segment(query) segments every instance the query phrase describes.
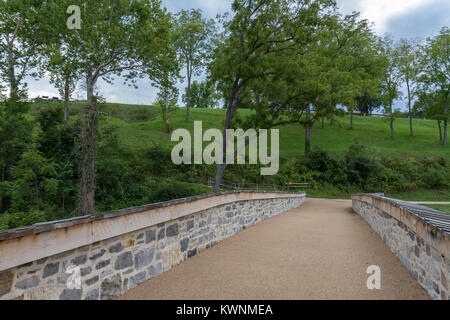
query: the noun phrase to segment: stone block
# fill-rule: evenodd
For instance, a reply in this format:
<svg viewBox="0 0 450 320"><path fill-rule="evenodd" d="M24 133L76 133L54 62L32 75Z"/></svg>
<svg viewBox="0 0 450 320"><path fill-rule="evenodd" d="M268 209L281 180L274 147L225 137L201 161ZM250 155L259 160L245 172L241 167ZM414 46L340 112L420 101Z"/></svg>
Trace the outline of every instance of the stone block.
<svg viewBox="0 0 450 320"><path fill-rule="evenodd" d="M125 252L118 256L115 262L115 267L114 265L115 270L120 270L128 268L132 266L133 266L133 257L131 252Z"/></svg>
<svg viewBox="0 0 450 320"><path fill-rule="evenodd" d="M5 295L9 293L11 290L14 278L14 274L12 272L8 271L2 271L4 272L0 272L0 298Z"/></svg>

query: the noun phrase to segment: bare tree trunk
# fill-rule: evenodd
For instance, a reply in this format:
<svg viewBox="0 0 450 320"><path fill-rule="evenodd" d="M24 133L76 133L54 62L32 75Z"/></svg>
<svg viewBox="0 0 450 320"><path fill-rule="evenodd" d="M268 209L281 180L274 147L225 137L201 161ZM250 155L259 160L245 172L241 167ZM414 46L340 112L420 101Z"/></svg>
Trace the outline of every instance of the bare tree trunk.
<svg viewBox="0 0 450 320"><path fill-rule="evenodd" d="M394 139L395 135L394 128L393 122L394 124L393 117L391 116L390 122L391 138L392 139Z"/></svg>
<svg viewBox="0 0 450 320"><path fill-rule="evenodd" d="M413 136L414 136L413 127L412 108L411 105L411 91L409 81L408 79L406 82L407 83L408 95L408 105L409 115L410 131L410 135Z"/></svg>
<svg viewBox="0 0 450 320"><path fill-rule="evenodd" d="M390 108L390 123L391 135L391 139L394 139L394 124L393 107L391 103Z"/></svg>
<svg viewBox="0 0 450 320"><path fill-rule="evenodd" d="M18 90L18 86L15 71L15 61L14 56L11 50L9 50L8 53L8 64L9 62L8 71L8 77L10 89L10 98L17 94Z"/></svg>
<svg viewBox="0 0 450 320"><path fill-rule="evenodd" d="M10 87L10 97L15 96L18 92L18 85L15 70L16 59L13 51L14 43L17 37L18 32L21 27L22 21L20 17L16 23L14 32L10 36L9 34L5 35L7 47L6 48L8 63L8 79Z"/></svg>
<svg viewBox="0 0 450 320"><path fill-rule="evenodd" d="M225 163L223 164L218 164L215 178L214 193L218 193L220 192L220 188L222 181L224 172L227 166Z"/></svg>
<svg viewBox="0 0 450 320"><path fill-rule="evenodd" d="M223 176L225 170L228 165L226 162L227 146L227 136L226 131L230 128L231 122L237 107L237 102L239 98L240 92L238 86L239 80L235 79L230 97L230 99L228 103L224 129L223 136L223 155L224 159L223 164L218 164L215 178L214 193L220 192L220 187L222 182Z"/></svg>
<svg viewBox="0 0 450 320"><path fill-rule="evenodd" d="M444 118L445 116L444 123L444 129L443 138L443 142L442 142L445 147L447 144L447 134L448 120L447 118L448 108L449 92L447 91L445 96L444 111Z"/></svg>
<svg viewBox="0 0 450 320"><path fill-rule="evenodd" d="M165 119L166 129L169 134L171 133L171 130L169 118L169 97L168 90L166 90L165 99L165 106L164 115Z"/></svg>
<svg viewBox="0 0 450 320"><path fill-rule="evenodd" d="M324 129L325 125L325 119L326 118L322 117L322 129Z"/></svg>
<svg viewBox="0 0 450 320"><path fill-rule="evenodd" d="M67 76L65 80L64 95L64 120L67 121L69 120L70 115L69 111L70 95L70 85L68 77Z"/></svg>
<svg viewBox="0 0 450 320"><path fill-rule="evenodd" d="M96 175L95 169L96 153L97 114L96 111L96 99L93 94L94 88L94 84L92 77L88 76L87 85L87 90L88 104L85 110L85 115L84 124L82 128L81 140L82 156L79 191L79 216L88 215L94 213L95 207L95 197Z"/></svg>
<svg viewBox="0 0 450 320"><path fill-rule="evenodd" d="M442 130L441 124L441 120L437 120L439 132L440 138L440 143L444 142L443 141Z"/></svg>

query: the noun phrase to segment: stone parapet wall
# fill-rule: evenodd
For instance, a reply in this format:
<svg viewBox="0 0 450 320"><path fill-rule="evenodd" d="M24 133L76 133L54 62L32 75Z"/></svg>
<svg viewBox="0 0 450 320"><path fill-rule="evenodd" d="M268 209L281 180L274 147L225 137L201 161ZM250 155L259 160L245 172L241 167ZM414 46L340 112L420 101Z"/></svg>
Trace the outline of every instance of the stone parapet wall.
<svg viewBox="0 0 450 320"><path fill-rule="evenodd" d="M420 212L420 207L416 206L412 212L404 202L397 202L379 195L371 195L365 194L352 196L353 204L353 210L368 222L376 233L380 236L407 269L433 300L449 300L450 273L450 240L447 234L415 213ZM425 207L423 211L429 211Z"/></svg>
<svg viewBox="0 0 450 320"><path fill-rule="evenodd" d="M141 283L155 277L238 232L259 222L302 205L305 199L305 193L247 192L239 192L197 197L100 215L81 218L74 223L68 220L44 225L44 229L37 226L0 234L0 264L0 299L34 299L87 300L112 299L121 295ZM26 262L19 266L15 266L19 261Z"/></svg>

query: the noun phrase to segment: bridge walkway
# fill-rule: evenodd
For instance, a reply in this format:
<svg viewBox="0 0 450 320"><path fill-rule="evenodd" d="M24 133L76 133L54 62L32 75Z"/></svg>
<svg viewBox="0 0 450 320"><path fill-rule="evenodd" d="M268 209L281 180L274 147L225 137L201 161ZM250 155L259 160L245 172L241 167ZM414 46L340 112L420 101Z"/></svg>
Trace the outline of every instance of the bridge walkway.
<svg viewBox="0 0 450 320"><path fill-rule="evenodd" d="M362 218L351 210L351 201L339 200L308 199L302 207L269 219L245 230L188 260L158 277L144 283L125 294L120 299L150 300L155 299L192 299L196 300L221 299L357 299L429 299L425 292L385 244ZM378 265L381 269L381 290L368 290L366 282L369 276L366 272L370 265Z"/></svg>

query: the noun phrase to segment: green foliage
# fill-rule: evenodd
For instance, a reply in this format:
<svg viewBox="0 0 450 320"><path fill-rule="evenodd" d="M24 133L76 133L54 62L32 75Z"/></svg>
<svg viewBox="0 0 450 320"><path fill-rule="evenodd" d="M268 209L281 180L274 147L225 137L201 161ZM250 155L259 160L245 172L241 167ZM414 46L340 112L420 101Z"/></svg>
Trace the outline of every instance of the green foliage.
<svg viewBox="0 0 450 320"><path fill-rule="evenodd" d="M149 182L152 188L152 192L148 199L150 203L166 201L183 198L191 196L196 195L206 194L211 192L211 190L205 187L173 180L166 180L162 181L155 181Z"/></svg>
<svg viewBox="0 0 450 320"><path fill-rule="evenodd" d="M33 123L26 118L26 114L29 109L29 104L19 100L17 96L14 97L4 102L0 103L0 214L9 209L11 197L10 196L11 181L13 180L12 169L20 160L23 154L32 142Z"/></svg>
<svg viewBox="0 0 450 320"><path fill-rule="evenodd" d="M187 84L186 93L187 119L189 119L189 110L191 106L191 83L193 76L197 76L201 74L202 70L210 58L210 54L212 51L212 39L215 34L215 24L214 20L207 20L203 18L201 10L192 9L189 11L182 10L175 16L174 23L175 27L174 42L176 48L179 54L181 65L186 68Z"/></svg>
<svg viewBox="0 0 450 320"><path fill-rule="evenodd" d="M302 156L296 159L293 163L282 166L280 174L284 181L306 182L312 183L313 188L320 189L332 186L339 189L343 192L350 192L355 189L359 192L407 192L424 189L450 188L450 170L448 160L443 158L429 157L418 160L412 157L404 159L379 156L375 151L357 143L350 147L348 152L342 157L333 157L325 151L318 149L312 152L306 157Z"/></svg>
<svg viewBox="0 0 450 320"><path fill-rule="evenodd" d="M441 141L443 145L447 145L448 135L447 130L449 119L449 114L448 110L450 94L450 78L449 74L450 66L449 52L450 42L450 27L443 27L439 35L427 39L425 44L421 46L418 62L419 66L419 75L418 79L419 85L419 100L420 108L428 115L439 121L443 121L443 135L441 131Z"/></svg>
<svg viewBox="0 0 450 320"><path fill-rule="evenodd" d="M45 9L42 1L28 0L2 0L0 3L0 81L7 85L11 99L15 95L25 96L27 87L25 81L26 76L37 76L33 69L39 66L41 57L39 53L46 41L46 36L42 31L43 23L41 18L49 14Z"/></svg>
<svg viewBox="0 0 450 320"><path fill-rule="evenodd" d="M104 115L110 118L120 119L127 123L132 123L150 121L155 120L159 111L153 106L128 105L109 103L104 103L100 105L99 110ZM52 108L59 109L57 108L63 109L64 107L63 103L59 102L44 102L32 105L31 114L37 117L44 111ZM78 118L83 116L86 103L80 102L75 102L71 104L70 115Z"/></svg>
<svg viewBox="0 0 450 320"><path fill-rule="evenodd" d="M190 94L191 94L190 103L193 108L215 108L218 104L220 97L215 90L214 86L208 81L200 82L194 81L192 84ZM182 99L185 104L187 103L187 91L186 94L183 94Z"/></svg>
<svg viewBox="0 0 450 320"><path fill-rule="evenodd" d="M58 181L55 179L57 175L55 163L46 158L33 146L30 149L23 153L21 158L17 165L13 167L12 174L14 181L11 185L11 189L10 193L11 199L11 209L15 212L22 211L47 209L45 202L57 195L58 189Z"/></svg>
<svg viewBox="0 0 450 320"><path fill-rule="evenodd" d="M371 114L382 106L381 95L382 94L376 93L372 93L364 92L363 95L357 98L357 109L362 113L367 114Z"/></svg>
<svg viewBox="0 0 450 320"><path fill-rule="evenodd" d="M45 212L39 211L27 211L25 212L21 212L7 213L0 215L0 230L4 230L17 228L25 226L28 226L48 220L48 218Z"/></svg>

